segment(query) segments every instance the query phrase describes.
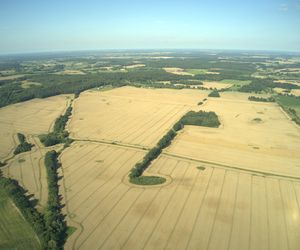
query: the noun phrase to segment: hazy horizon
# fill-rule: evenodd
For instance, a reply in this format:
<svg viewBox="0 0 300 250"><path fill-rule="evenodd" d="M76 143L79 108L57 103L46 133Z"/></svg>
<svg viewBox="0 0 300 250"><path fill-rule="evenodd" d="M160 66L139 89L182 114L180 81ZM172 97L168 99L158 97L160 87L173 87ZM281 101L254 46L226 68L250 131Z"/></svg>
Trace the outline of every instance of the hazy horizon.
<svg viewBox="0 0 300 250"><path fill-rule="evenodd" d="M46 52L60 52L90 50L157 50L180 49L219 50L272 51L300 52L300 0L280 1L276 0L250 1L220 1L202 2L191 0L183 2L177 1L137 1L125 2L120 0L112 2L90 0L84 1L26 1L14 0L0 2L0 31L2 35L0 42L0 54Z"/></svg>

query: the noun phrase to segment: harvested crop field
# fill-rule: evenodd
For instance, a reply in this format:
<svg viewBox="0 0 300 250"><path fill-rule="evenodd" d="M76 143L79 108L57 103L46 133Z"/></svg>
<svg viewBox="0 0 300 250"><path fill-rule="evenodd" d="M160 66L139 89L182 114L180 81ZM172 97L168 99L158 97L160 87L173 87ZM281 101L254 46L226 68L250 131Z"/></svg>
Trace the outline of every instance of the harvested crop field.
<svg viewBox="0 0 300 250"><path fill-rule="evenodd" d="M130 65L124 66L125 69L132 69L136 68L145 67L145 64L134 64Z"/></svg>
<svg viewBox="0 0 300 250"><path fill-rule="evenodd" d="M39 207L45 207L47 203L48 192L47 179L46 169L44 163L44 157L48 149L38 147L38 139L30 137L30 142L35 144L36 146L32 148L32 150L15 156L12 160L10 160L6 166L2 168L3 175L7 177L12 178L18 181L20 185L26 189L30 194L34 195L34 198L38 200Z"/></svg>
<svg viewBox="0 0 300 250"><path fill-rule="evenodd" d="M154 187L147 187L130 185L124 180L133 164L143 156L143 151L118 146L106 145L97 143L77 142L65 151L61 156L63 175L63 189L70 225L77 227L75 233L69 238L65 247L67 249L209 249L297 249L300 243L297 234L300 229L299 219L300 215L298 200L300 196L300 183L289 179L266 177L239 171L228 170L211 164L205 164L170 156L160 156L152 165L147 173L168 176L173 180L169 185ZM205 170L199 170L197 166L201 166Z"/></svg>
<svg viewBox="0 0 300 250"><path fill-rule="evenodd" d="M193 108L197 107L197 103L202 100L207 96L207 92L196 90L186 90L147 89L128 87L124 87L103 92L99 91L91 91L82 93L79 98L75 100L74 107L74 112L68 127L72 137L80 139L91 140L102 140L133 145L141 147L149 147L155 145L158 141L184 113Z"/></svg>
<svg viewBox="0 0 300 250"><path fill-rule="evenodd" d="M66 70L62 71L54 73L54 74L63 75L85 75L85 73L79 70Z"/></svg>
<svg viewBox="0 0 300 250"><path fill-rule="evenodd" d="M174 142L167 150L169 153L205 161L212 162L227 166L266 173L267 175L271 174L288 176L300 178L300 128L289 120L277 104L269 103L252 102L243 100L245 96L243 94L240 99L235 98L231 99L231 94L222 94L223 97L219 98L209 99L202 108L207 111L215 111L221 120L222 126L219 128L206 128L190 126L186 126L181 134L177 136Z"/></svg>
<svg viewBox="0 0 300 250"><path fill-rule="evenodd" d="M220 90L229 88L234 84L219 82L212 82L204 81L202 87L208 89L215 89Z"/></svg>
<svg viewBox="0 0 300 250"><path fill-rule="evenodd" d="M0 160L2 160L10 155L15 147L19 143L16 137L16 133L20 132L26 135L38 135L43 133L47 133L51 129L52 125L57 117L64 112L70 100L71 96L63 95L42 99L35 99L28 101L16 104L10 105L6 107L0 108L0 135L1 139L0 144Z"/></svg>
<svg viewBox="0 0 300 250"><path fill-rule="evenodd" d="M186 71L184 69L178 68L174 68L169 67L165 68L162 68L167 72L172 74L181 75L187 75L194 76L194 74Z"/></svg>
<svg viewBox="0 0 300 250"><path fill-rule="evenodd" d="M17 75L4 76L0 76L0 81L11 80L23 77L25 75L19 74Z"/></svg>
<svg viewBox="0 0 300 250"><path fill-rule="evenodd" d="M291 92L291 94L296 96L300 96L300 89L292 89Z"/></svg>

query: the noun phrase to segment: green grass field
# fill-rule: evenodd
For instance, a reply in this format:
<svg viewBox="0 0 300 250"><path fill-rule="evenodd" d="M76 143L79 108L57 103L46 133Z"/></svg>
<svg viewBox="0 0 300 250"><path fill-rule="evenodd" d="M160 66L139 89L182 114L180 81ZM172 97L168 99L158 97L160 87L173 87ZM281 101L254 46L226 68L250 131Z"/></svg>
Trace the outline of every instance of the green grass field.
<svg viewBox="0 0 300 250"><path fill-rule="evenodd" d="M40 243L35 233L30 225L23 217L10 199L3 190L0 190L0 249L41 249Z"/></svg>
<svg viewBox="0 0 300 250"><path fill-rule="evenodd" d="M197 75L202 75L207 74L208 70L206 69L186 69L185 71L192 74Z"/></svg>
<svg viewBox="0 0 300 250"><path fill-rule="evenodd" d="M292 109L296 110L298 116L300 117L300 99L295 97L289 96L277 96L276 99L278 103L284 107L288 108L292 108Z"/></svg>

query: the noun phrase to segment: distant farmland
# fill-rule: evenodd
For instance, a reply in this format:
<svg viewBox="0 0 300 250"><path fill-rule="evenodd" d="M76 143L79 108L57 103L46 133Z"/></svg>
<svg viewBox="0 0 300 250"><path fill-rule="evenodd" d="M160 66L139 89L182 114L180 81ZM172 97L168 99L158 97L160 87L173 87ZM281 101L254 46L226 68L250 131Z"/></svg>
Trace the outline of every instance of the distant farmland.
<svg viewBox="0 0 300 250"><path fill-rule="evenodd" d="M120 249L137 250L141 249L242 250L298 250L300 245L300 115L298 63L299 59L289 56L263 55L247 55L243 53L153 52L119 53L112 51L108 53L54 57L42 56L15 60L11 58L5 63L0 60L0 106L0 171L1 175L0 206L0 249L40 249L48 247L52 249Z"/></svg>

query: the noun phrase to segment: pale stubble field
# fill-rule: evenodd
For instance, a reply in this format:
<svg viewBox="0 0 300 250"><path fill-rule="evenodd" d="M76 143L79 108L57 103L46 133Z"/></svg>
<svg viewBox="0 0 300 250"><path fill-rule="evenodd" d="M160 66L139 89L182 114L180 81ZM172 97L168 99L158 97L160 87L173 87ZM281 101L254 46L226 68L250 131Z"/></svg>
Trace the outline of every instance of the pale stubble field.
<svg viewBox="0 0 300 250"><path fill-rule="evenodd" d="M75 102L75 113L69 125L70 131L83 141L75 143L61 154L62 173L61 191L65 200L69 223L77 228L76 232L67 240L66 249L235 249L296 249L300 244L298 233L300 229L300 186L299 155L299 130L282 112L275 104L249 102L246 94L224 93L221 99L210 98L204 105L199 107L187 101L187 97L178 91L168 90L162 91L176 93L174 97L166 98L156 90L122 88L101 93L86 92ZM123 136L135 119L136 125L132 133L138 136L140 128L147 130L152 128L144 118L138 119L141 114L136 108L145 109L150 122L156 115L150 116L154 107L159 103L162 117L167 117L168 111L164 108L173 102L191 109L213 110L219 115L222 125L217 129L186 126L158 159L151 166L145 174L166 176L171 181L166 185L154 187L138 186L128 184L127 177L130 170L143 156L147 151L132 148L122 144L148 146L153 146L176 119L168 118L165 126L160 125L147 135L143 132L139 142L132 139L127 141ZM193 90L201 95L195 99L194 103L204 98L204 92ZM88 134L88 126L103 132ZM119 138L120 145L109 145L107 141L115 141ZM107 140L104 144L96 139ZM261 117L261 122L252 120ZM184 114L185 108L178 113ZM85 141L94 138L94 142ZM130 106L131 102L139 105ZM198 166L205 167L199 171ZM81 117L82 125L78 126Z"/></svg>
<svg viewBox="0 0 300 250"><path fill-rule="evenodd" d="M297 249L300 244L299 234L300 228L300 186L299 155L300 135L299 128L288 119L276 104L251 102L247 100L248 94L232 93L221 93L222 98L211 98L200 106L196 104L207 97L208 92L195 90L137 89L129 86L107 91L87 91L82 93L73 105L73 113L67 128L76 141L59 156L62 166L59 170L60 179L59 183L68 225L77 229L67 240L65 249L252 249ZM42 147L34 135L49 131L54 121L67 107L68 99L57 97L34 101L35 105L30 110L27 102L1 109L1 113L6 114L7 126L4 118L0 121L1 133L14 135L17 131L25 133L30 141L36 145L31 152L23 153L12 159L4 169L4 174L15 178L32 193L44 203L46 202L46 180L43 160L46 149ZM153 187L131 185L128 181L128 172L147 152L147 148L153 147L181 116L190 110L216 111L222 125L217 129L191 126L186 126L144 174L165 176L168 180L167 184ZM13 141L10 146L3 149L3 158L13 149Z"/></svg>

